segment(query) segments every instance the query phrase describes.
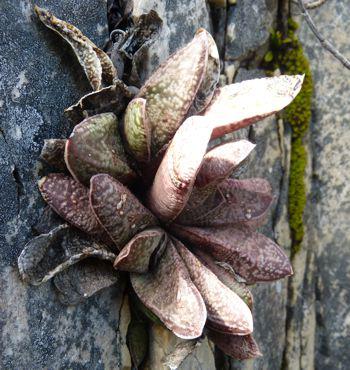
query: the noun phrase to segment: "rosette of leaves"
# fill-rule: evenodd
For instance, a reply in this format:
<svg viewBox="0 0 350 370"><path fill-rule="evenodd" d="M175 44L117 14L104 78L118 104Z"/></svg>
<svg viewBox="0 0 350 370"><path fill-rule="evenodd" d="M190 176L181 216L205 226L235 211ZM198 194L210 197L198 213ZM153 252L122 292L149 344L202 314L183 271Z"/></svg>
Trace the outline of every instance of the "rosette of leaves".
<svg viewBox="0 0 350 370"><path fill-rule="evenodd" d="M144 360L146 350L142 344L137 345L137 333L143 326L145 314L160 323L185 342L170 360L177 364L193 347L196 340L206 334L223 352L235 358L244 359L260 356L260 352L253 338L252 297L247 285L258 282L276 280L292 274L290 262L279 246L256 230L264 221L273 200L272 189L266 180L258 178L240 180L231 177L245 162L255 146L245 139L210 147L211 140L254 123L282 109L294 99L302 85L303 76L284 76L252 80L219 88L220 63L215 42L207 31L200 29L189 44L174 54L156 70L137 93L122 81L115 65L108 55L98 48L75 27L58 19L44 9L35 9L44 24L58 33L71 45L94 91L66 110L67 115L75 125L69 139L49 139L45 143L41 157L61 172L50 173L39 181L39 190L52 211L46 209L37 230L40 234L26 245L18 260L19 269L23 279L33 284L39 284L53 278L61 301L72 305L113 284L119 284L123 277L128 279L130 296L137 304L132 308L137 318L129 327L128 341L135 368ZM154 13L150 24L161 24Z"/></svg>

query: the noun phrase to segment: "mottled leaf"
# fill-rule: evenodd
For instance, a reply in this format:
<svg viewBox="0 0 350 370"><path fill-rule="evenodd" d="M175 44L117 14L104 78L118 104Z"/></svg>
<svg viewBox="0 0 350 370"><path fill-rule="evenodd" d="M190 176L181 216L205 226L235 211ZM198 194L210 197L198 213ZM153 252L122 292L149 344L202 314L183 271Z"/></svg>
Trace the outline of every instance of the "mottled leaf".
<svg viewBox="0 0 350 370"><path fill-rule="evenodd" d="M159 167L148 196L148 205L153 212L160 218L165 221L172 221L182 210L186 204L192 191L196 176L202 162L210 137L211 131L205 123L203 123L203 118L198 116L192 116L186 120L176 133Z"/></svg>
<svg viewBox="0 0 350 370"><path fill-rule="evenodd" d="M64 159L64 154L66 139L46 139L40 155L40 158L44 160L45 162L61 171L66 171L67 169Z"/></svg>
<svg viewBox="0 0 350 370"><path fill-rule="evenodd" d="M135 235L148 227L157 225L157 220L140 202L128 189L119 182L110 176L105 174L100 174L92 177L90 183L90 201L96 217L118 247L120 249Z"/></svg>
<svg viewBox="0 0 350 370"><path fill-rule="evenodd" d="M241 336L233 335L229 335L217 332L210 330L208 333L208 338L215 343L218 348L227 355L235 359L240 360L245 360L254 358L262 356L258 346L252 335Z"/></svg>
<svg viewBox="0 0 350 370"><path fill-rule="evenodd" d="M237 276L234 272L232 268L228 265L224 267L222 264L216 262L213 257L199 249L195 249L195 253L202 263L215 274L218 279L230 289L236 293L248 306L252 311L253 305L253 296L250 291L247 287L243 282L239 282Z"/></svg>
<svg viewBox="0 0 350 370"><path fill-rule="evenodd" d="M79 303L90 297L99 291L112 285L118 282L119 277L118 273L109 262L101 261L88 258L72 266L55 276L54 283L59 292L58 297L63 304L70 305L74 305Z"/></svg>
<svg viewBox="0 0 350 370"><path fill-rule="evenodd" d="M147 229L139 233L129 241L123 249L122 249L114 263L114 267L119 270L140 273L146 273L156 265L163 253L167 243L167 235L161 228L154 228L150 229Z"/></svg>
<svg viewBox="0 0 350 370"><path fill-rule="evenodd" d="M244 335L252 333L253 329L253 320L251 312L249 308L243 300L234 292L227 287L217 278L215 274L202 264L199 259L194 256L182 243L176 240L175 243L177 250L184 261L189 272L192 280L202 296L207 309L207 321L206 326L213 328L222 332L240 335Z"/></svg>
<svg viewBox="0 0 350 370"><path fill-rule="evenodd" d="M117 126L117 117L112 113L103 113L86 119L75 127L71 135L67 141L65 151L65 161L70 172L75 179L88 187L91 176L96 174L103 173L109 174L123 183L131 183L136 177L134 171L129 167Z"/></svg>
<svg viewBox="0 0 350 370"><path fill-rule="evenodd" d="M197 175L195 185L199 187L202 187L210 185L216 185L226 178L245 161L256 145L246 140L239 140L241 141L232 142L220 145L212 149L205 155L200 169Z"/></svg>
<svg viewBox="0 0 350 370"><path fill-rule="evenodd" d="M299 75L295 76L281 75L283 76L250 80L222 87L217 90L210 104L203 114L213 123L213 131L212 138L216 138L233 131L245 127L279 111L288 105L296 96L300 91L304 77Z"/></svg>
<svg viewBox="0 0 350 370"><path fill-rule="evenodd" d="M186 339L191 339L201 336L206 319L206 309L202 297L192 282L183 261L178 254L173 244L169 242L161 260L155 269L147 274L139 274L133 273L130 275L133 288L140 299L145 305L157 315L167 328L174 332L178 337Z"/></svg>
<svg viewBox="0 0 350 370"><path fill-rule="evenodd" d="M186 207L184 211L175 222L186 225L197 226L210 226L247 225L251 227L256 227L260 226L264 223L273 199L271 188L270 184L265 179L247 179L241 180L231 179L227 179L220 184L216 192L206 199L206 201L194 208Z"/></svg>
<svg viewBox="0 0 350 370"><path fill-rule="evenodd" d="M103 234L103 229L99 224L90 206L89 199L89 193L88 189L75 180L68 176L61 174L52 173L44 177L39 182L39 189L44 199L56 213L71 224L76 227L89 234L94 235Z"/></svg>
<svg viewBox="0 0 350 370"><path fill-rule="evenodd" d="M220 74L220 60L218 50L215 42L211 35L207 32L208 44L208 57L203 79L200 86L195 98L190 109L189 108L188 116L197 114L201 112L210 102L212 98L219 80Z"/></svg>
<svg viewBox="0 0 350 370"><path fill-rule="evenodd" d="M57 274L74 264L88 257L93 257L113 262L115 255L109 251L105 246L80 235L75 230L70 230L68 225L64 224L54 229L47 234L43 234L31 240L24 248L18 260L19 269L22 279L29 282L34 285L37 285L47 281Z"/></svg>
<svg viewBox="0 0 350 370"><path fill-rule="evenodd" d="M111 112L115 114L118 117L124 112L129 102L134 97L135 93L121 81L117 80L114 84L97 91L90 93L84 96L75 104L65 110L66 117L75 124L77 124L86 118L97 114Z"/></svg>
<svg viewBox="0 0 350 370"><path fill-rule="evenodd" d="M35 6L35 11L44 25L59 34L65 41L69 43L77 57L91 85L94 90L99 90L102 86L103 80L107 85L111 85L116 77L116 71L109 57L101 50L78 29L72 25L64 21L57 18L52 14L46 10Z"/></svg>
<svg viewBox="0 0 350 370"><path fill-rule="evenodd" d="M292 267L287 256L278 245L264 235L252 231L246 227L200 228L176 225L172 225L171 229L172 233L192 244L197 248L205 251L209 253L218 261L228 263L234 270L239 275L249 283L253 283L261 281L271 281L292 275Z"/></svg>
<svg viewBox="0 0 350 370"><path fill-rule="evenodd" d="M140 367L146 356L148 351L149 338L148 337L148 326L146 322L142 321L136 320L132 318L127 331L127 343L130 354L132 360L133 366L137 369Z"/></svg>
<svg viewBox="0 0 350 370"><path fill-rule="evenodd" d="M152 75L139 92L139 97L145 98L147 102L146 107L146 112L150 123L152 134L152 154L157 153L173 136L185 117L191 105L203 78L206 67L208 52L208 33L201 28L190 43L174 54Z"/></svg>
<svg viewBox="0 0 350 370"><path fill-rule="evenodd" d="M128 106L125 113L124 120L124 134L127 146L127 147L134 158L139 162L148 162L150 158L151 134L149 123L147 119L145 111L146 107L146 100L144 99L138 98L131 101Z"/></svg>

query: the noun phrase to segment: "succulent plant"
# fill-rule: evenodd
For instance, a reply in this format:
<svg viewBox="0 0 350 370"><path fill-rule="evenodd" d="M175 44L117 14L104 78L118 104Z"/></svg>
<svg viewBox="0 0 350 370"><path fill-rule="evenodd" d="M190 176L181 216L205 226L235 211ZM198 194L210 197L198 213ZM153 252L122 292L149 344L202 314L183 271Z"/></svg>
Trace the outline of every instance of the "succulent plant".
<svg viewBox="0 0 350 370"><path fill-rule="evenodd" d="M72 47L94 91L66 110L66 115L75 125L69 139L47 139L42 152L42 158L62 173L50 173L39 181L39 191L54 213L47 209L37 229L40 234L27 244L19 257L18 264L22 278L33 284L39 284L53 278L61 300L69 304L78 303L101 289L116 283L126 276L130 283L130 293L140 310L169 329L178 337L191 341L205 334L226 354L239 359L245 359L261 355L253 338L252 297L247 285L262 281L272 281L292 274L292 268L286 255L277 244L254 229L263 224L273 199L272 190L267 181L259 178L242 180L229 177L245 163L255 145L244 139L211 147L212 140L256 122L282 109L292 101L301 88L303 76L283 76L251 80L219 88L220 63L215 41L205 29L198 30L192 41L161 65L139 90L124 83L125 75L112 59L73 26L55 17L45 10L36 7L36 12L43 23L61 35ZM132 30L122 33L124 40L134 36L139 46L146 41L134 30L149 26L155 33L161 22L154 12L134 22ZM118 40L118 45L111 46L118 64L125 56ZM142 361L143 355L133 355L136 368Z"/></svg>

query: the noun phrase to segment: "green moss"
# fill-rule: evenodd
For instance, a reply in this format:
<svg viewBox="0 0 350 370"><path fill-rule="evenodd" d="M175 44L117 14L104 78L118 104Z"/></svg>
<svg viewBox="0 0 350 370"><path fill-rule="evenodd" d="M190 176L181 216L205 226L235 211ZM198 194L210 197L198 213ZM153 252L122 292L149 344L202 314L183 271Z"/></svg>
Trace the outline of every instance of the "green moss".
<svg viewBox="0 0 350 370"><path fill-rule="evenodd" d="M289 29L286 37L282 37L282 33L278 31L272 32L271 39L271 47L269 51L265 56L265 67L271 71L279 68L283 74L305 74L303 86L300 93L288 107L284 110L284 119L291 125L292 131L292 143L290 168L289 199L288 204L290 228L292 239L292 256L299 251L304 234L303 215L306 203L306 193L304 176L307 163L307 154L303 143L303 139L308 130L311 117L311 107L313 88L313 84L312 77L308 60L304 54L302 46L295 33L298 27L297 23L289 19Z"/></svg>

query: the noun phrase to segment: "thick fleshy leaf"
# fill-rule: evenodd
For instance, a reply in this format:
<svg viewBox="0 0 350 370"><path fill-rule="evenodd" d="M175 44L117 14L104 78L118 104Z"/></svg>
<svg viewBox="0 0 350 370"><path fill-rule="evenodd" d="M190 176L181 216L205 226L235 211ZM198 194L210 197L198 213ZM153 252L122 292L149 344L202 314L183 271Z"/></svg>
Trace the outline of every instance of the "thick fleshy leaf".
<svg viewBox="0 0 350 370"><path fill-rule="evenodd" d="M171 229L172 233L192 244L197 248L205 251L209 253L218 261L228 263L238 275L245 279L247 283L253 283L261 281L271 281L292 275L292 267L287 256L277 244L262 234L252 231L246 227L237 228L233 227L211 228L200 228L176 225L172 225Z"/></svg>
<svg viewBox="0 0 350 370"><path fill-rule="evenodd" d="M207 124L204 123L205 119L199 116L192 116L186 120L176 133L159 167L148 196L148 205L153 212L160 218L165 221L172 221L182 210L186 204L192 191L196 176L202 162L210 137L211 131Z"/></svg>
<svg viewBox="0 0 350 370"><path fill-rule="evenodd" d="M151 228L143 231L139 233L129 241L127 245L121 250L114 263L114 267L119 270L140 273L146 273L156 265L163 253L167 243L167 235L161 228Z"/></svg>
<svg viewBox="0 0 350 370"><path fill-rule="evenodd" d="M217 278L215 274L202 264L199 259L194 256L182 243L176 240L175 243L177 250L184 261L189 272L192 280L202 296L207 309L207 326L222 332L239 335L244 335L252 333L253 329L253 320L251 312L249 308L243 300L234 292L227 287Z"/></svg>
<svg viewBox="0 0 350 370"><path fill-rule="evenodd" d="M212 98L219 80L220 74L220 62L219 53L215 42L212 36L207 32L208 44L208 56L205 73L202 81L195 98L190 109L189 108L188 116L197 114L201 112L210 102Z"/></svg>
<svg viewBox="0 0 350 370"><path fill-rule="evenodd" d="M74 305L79 303L90 297L99 291L112 285L118 282L119 278L118 272L113 268L110 262L102 261L88 258L72 266L55 276L54 283L59 292L58 297L63 304L70 305Z"/></svg>
<svg viewBox="0 0 350 370"><path fill-rule="evenodd" d="M169 329L176 335L181 338L188 339L199 337L202 333L207 314L203 300L197 289L193 284L183 261L177 252L173 244L169 241L166 249L157 267L152 271L147 274L131 274L131 283L136 293L145 306L154 312L166 326Z"/></svg>
<svg viewBox="0 0 350 370"><path fill-rule="evenodd" d="M151 212L145 208L135 196L124 186L119 182L107 174L100 174L92 177L90 183L90 200L92 208L96 216L100 223L110 236L119 249L120 249L134 236L141 231L151 226L157 225L157 220Z"/></svg>
<svg viewBox="0 0 350 370"><path fill-rule="evenodd" d="M239 280L237 276L229 265L221 266L225 263L217 263L213 257L199 249L196 249L195 252L196 255L206 267L212 271L220 281L239 296L248 306L252 311L253 305L253 296L250 291L244 283L237 281Z"/></svg>
<svg viewBox="0 0 350 370"><path fill-rule="evenodd" d="M67 169L64 159L64 154L66 139L48 139L44 141L44 145L41 152L40 157L42 159L47 163L61 171L66 171Z"/></svg>
<svg viewBox="0 0 350 370"><path fill-rule="evenodd" d="M71 45L91 85L94 90L99 90L102 86L103 81L105 81L107 85L111 85L116 77L116 71L109 57L101 50L78 29L72 25L64 21L57 18L47 10L35 6L35 11L44 25L57 33L66 41Z"/></svg>
<svg viewBox="0 0 350 370"><path fill-rule="evenodd" d="M219 88L214 95L212 101L203 114L213 123L213 131L212 138L216 138L228 133L247 126L281 110L289 104L298 94L301 88L304 76L299 75L293 76L281 75L283 76L257 79L250 80L239 83L229 85Z"/></svg>
<svg viewBox="0 0 350 370"><path fill-rule="evenodd" d="M146 112L151 126L152 136L152 154L157 153L173 136L185 117L191 105L201 83L206 69L208 54L208 33L201 28L196 34L193 40L182 49L173 54L149 79L145 84L140 91L139 96L146 99Z"/></svg>
<svg viewBox="0 0 350 370"><path fill-rule="evenodd" d="M108 174L117 179L124 184L132 182L137 176L127 163L127 160L118 130L116 116L112 113L103 113L86 119L75 127L71 135L67 141L65 151L65 160L68 168L74 178L88 187L91 176L102 173Z"/></svg>
<svg viewBox="0 0 350 370"><path fill-rule="evenodd" d="M58 174L52 173L47 176L42 178L39 182L39 189L44 199L57 214L74 226L91 235L100 235L104 233L102 228L99 224L90 206L89 199L89 193L88 189L72 178L63 174Z"/></svg>
<svg viewBox="0 0 350 370"><path fill-rule="evenodd" d="M241 336L233 335L229 335L217 332L210 330L208 333L208 338L215 343L218 348L227 355L235 359L240 360L245 360L254 358L262 356L258 346L252 335Z"/></svg>
<svg viewBox="0 0 350 370"><path fill-rule="evenodd" d="M109 251L105 246L80 235L76 231L69 229L69 225L65 224L54 229L47 234L43 234L33 239L26 245L18 259L18 266L22 279L29 282L34 285L37 285L47 281L57 274L74 264L88 257L92 257L113 262L115 255Z"/></svg>
<svg viewBox="0 0 350 370"><path fill-rule="evenodd" d="M197 175L195 185L199 187L202 187L210 185L216 185L225 179L246 160L246 159L254 148L256 145L246 140L241 140L239 141L223 144L216 147L211 150L205 155L200 169Z"/></svg>
<svg viewBox="0 0 350 370"><path fill-rule="evenodd" d="M112 85L101 89L101 90L90 93L84 96L75 104L65 110L66 117L76 125L86 118L98 114L112 112L118 117L124 112L130 100L134 97L135 93L121 81L118 80Z"/></svg>
<svg viewBox="0 0 350 370"><path fill-rule="evenodd" d="M126 110L124 118L124 134L128 149L135 159L139 162L148 162L150 158L151 134L149 123L146 116L146 100L141 98L136 98L130 102Z"/></svg>
<svg viewBox="0 0 350 370"><path fill-rule="evenodd" d="M208 197L204 202L195 208L187 206L182 214L177 218L176 222L186 225L195 226L211 226L246 225L253 227L258 227L264 223L273 199L271 187L267 180L257 178L255 179L246 179L242 180L232 179L227 179L220 184L216 192ZM191 199L188 204L193 203Z"/></svg>

